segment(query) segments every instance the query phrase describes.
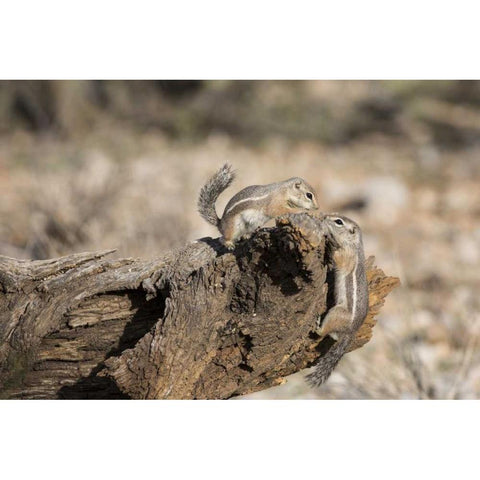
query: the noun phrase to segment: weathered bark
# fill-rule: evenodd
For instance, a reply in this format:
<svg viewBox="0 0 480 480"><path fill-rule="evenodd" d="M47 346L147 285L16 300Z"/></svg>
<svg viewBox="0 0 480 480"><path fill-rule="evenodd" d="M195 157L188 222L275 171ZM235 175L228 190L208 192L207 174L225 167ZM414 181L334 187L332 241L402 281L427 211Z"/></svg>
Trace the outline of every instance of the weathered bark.
<svg viewBox="0 0 480 480"><path fill-rule="evenodd" d="M317 316L326 311L328 287L324 237L317 218L302 214L278 220L276 228L260 230L250 241L241 244L233 253L225 251L218 240L207 238L192 243L159 259L150 261L129 259L109 260L105 258L109 251L78 254L48 261L23 261L0 256L0 390L2 398L227 398L263 389L281 383L286 376L312 365L332 344L331 338L321 339L313 332ZM372 258L368 265L370 308L368 317L351 346L351 350L361 347L370 339L377 314L386 296L398 283L398 279L389 277L372 265Z"/></svg>

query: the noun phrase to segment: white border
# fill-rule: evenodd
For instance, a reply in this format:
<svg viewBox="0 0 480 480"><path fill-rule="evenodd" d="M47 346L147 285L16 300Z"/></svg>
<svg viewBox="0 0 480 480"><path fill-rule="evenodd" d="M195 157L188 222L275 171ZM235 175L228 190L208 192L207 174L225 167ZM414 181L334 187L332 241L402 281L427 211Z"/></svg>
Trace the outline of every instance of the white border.
<svg viewBox="0 0 480 480"><path fill-rule="evenodd" d="M188 78L213 79L419 79L480 78L478 55L478 19L476 2L460 0L453 2L407 1L399 2L345 0L325 1L244 0L240 2L178 0L174 2L138 0L134 2L85 0L81 2L17 0L2 3L0 36L1 54L1 78L109 79Z"/></svg>
<svg viewBox="0 0 480 480"><path fill-rule="evenodd" d="M11 473L3 478L69 478L193 478L318 478L380 478L384 479L427 478L471 478L478 469L479 404L474 401L202 401L2 401L0 405L2 432L0 444L2 455L2 472Z"/></svg>

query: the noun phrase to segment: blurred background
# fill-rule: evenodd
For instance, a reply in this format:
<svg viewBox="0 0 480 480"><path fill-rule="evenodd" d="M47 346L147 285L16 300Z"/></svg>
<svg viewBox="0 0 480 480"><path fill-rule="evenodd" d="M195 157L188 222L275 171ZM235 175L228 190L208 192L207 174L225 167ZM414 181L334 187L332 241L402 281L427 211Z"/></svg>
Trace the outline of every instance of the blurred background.
<svg viewBox="0 0 480 480"><path fill-rule="evenodd" d="M363 227L365 250L388 275L399 276L403 285L388 296L369 344L345 357L327 384L315 392L306 385L304 371L290 377L286 384L243 398L479 398L480 386L480 81L201 81L0 81L0 255L29 259L42 259L83 251L118 248L117 256L151 258L202 236L219 236L213 227L204 222L196 212L196 197L204 181L227 160L237 169L238 179L218 201L219 214L233 193L250 184L272 183L294 176L301 176L316 188L322 211L339 211L355 219Z"/></svg>

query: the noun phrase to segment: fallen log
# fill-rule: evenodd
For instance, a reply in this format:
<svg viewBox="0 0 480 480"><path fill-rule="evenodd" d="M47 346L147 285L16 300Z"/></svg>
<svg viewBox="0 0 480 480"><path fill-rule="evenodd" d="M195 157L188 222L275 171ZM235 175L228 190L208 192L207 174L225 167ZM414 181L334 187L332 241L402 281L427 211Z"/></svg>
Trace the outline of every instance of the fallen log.
<svg viewBox="0 0 480 480"><path fill-rule="evenodd" d="M316 318L326 311L328 286L324 235L317 218L303 213L279 219L275 228L261 229L250 240L243 242L232 252L226 251L218 239L204 238L191 243L158 259L148 261L130 258L110 260L106 258L111 251L75 254L53 260L29 261L0 257L0 394L2 398L43 398L225 399L264 389L282 383L285 377L310 366L329 349L334 341L329 337L322 339L314 333ZM350 351L362 346L371 338L377 315L387 294L399 283L398 279L386 276L370 259L366 262L369 287L369 313L351 346Z"/></svg>

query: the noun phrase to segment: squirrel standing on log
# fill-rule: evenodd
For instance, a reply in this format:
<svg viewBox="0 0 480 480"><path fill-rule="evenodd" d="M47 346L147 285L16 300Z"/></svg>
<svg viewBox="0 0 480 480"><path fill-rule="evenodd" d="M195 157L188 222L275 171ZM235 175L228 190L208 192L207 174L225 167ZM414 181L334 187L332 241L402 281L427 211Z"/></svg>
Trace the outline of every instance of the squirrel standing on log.
<svg viewBox="0 0 480 480"><path fill-rule="evenodd" d="M246 187L232 197L226 206L221 220L217 215L215 208L215 204L220 194L233 182L235 175L230 165L224 164L207 182L201 189L198 201L198 211L205 220L218 228L223 237L223 243L228 249L232 250L238 240L249 237L255 230L271 219L289 213L297 213L318 209L315 192L311 186L301 178L295 177L281 182L264 185L254 185Z"/></svg>

